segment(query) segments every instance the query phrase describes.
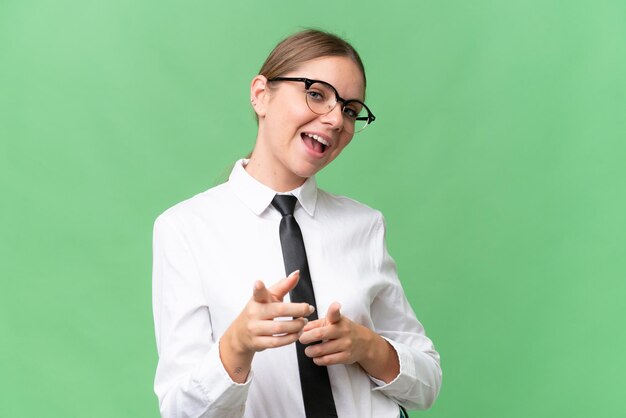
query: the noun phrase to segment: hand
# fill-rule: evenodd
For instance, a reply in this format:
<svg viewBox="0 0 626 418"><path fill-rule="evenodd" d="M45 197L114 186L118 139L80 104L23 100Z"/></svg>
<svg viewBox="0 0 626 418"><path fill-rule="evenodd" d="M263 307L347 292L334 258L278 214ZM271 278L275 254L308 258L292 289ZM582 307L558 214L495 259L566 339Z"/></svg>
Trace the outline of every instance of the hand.
<svg viewBox="0 0 626 418"><path fill-rule="evenodd" d="M323 342L309 346L305 350L305 354L313 359L314 363L318 365L349 364L361 361L367 355L368 343L372 337L373 332L367 328L350 320L346 317L341 315L339 303L335 302L329 306L326 317L309 323L304 327L303 332L299 340L302 344L310 344L317 341Z"/></svg>
<svg viewBox="0 0 626 418"><path fill-rule="evenodd" d="M310 344L317 341L322 341L321 343L308 346L305 350L305 354L313 359L314 363L321 366L358 363L369 375L388 383L396 378L400 370L398 355L390 343L372 330L349 319L340 313L340 303L334 302L329 307L325 318L312 321L305 325L303 332L299 339L302 344Z"/></svg>
<svg viewBox="0 0 626 418"><path fill-rule="evenodd" d="M308 321L305 317L314 312L314 307L306 303L282 303L284 296L295 287L299 279L299 272L297 271L267 289L262 281L256 281L253 288L253 295L242 311L221 337L219 349L222 363L225 369L233 381L240 383L245 382L250 370L253 357L256 352L271 348L283 346L295 342L301 334L304 327ZM295 319L277 319L282 317L292 317Z"/></svg>
<svg viewBox="0 0 626 418"><path fill-rule="evenodd" d="M252 298L227 331L233 349L242 354L252 354L263 350L283 346L295 342L301 334L303 328L308 321L305 317L311 314L315 309L307 303L282 303L284 296L295 287L299 279L299 272L297 271L267 289L262 281L255 281ZM295 319L277 319L282 317L292 317Z"/></svg>

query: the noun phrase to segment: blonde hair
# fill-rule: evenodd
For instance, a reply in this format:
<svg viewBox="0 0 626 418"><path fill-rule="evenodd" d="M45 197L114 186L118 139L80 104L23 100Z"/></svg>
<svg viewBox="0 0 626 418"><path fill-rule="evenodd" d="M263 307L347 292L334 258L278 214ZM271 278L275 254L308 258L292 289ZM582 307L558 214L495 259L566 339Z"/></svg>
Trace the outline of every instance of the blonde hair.
<svg viewBox="0 0 626 418"><path fill-rule="evenodd" d="M334 56L346 57L352 60L357 65L361 72L365 88L366 83L366 79L364 66L357 51L345 40L336 35L316 29L308 29L296 33L284 39L273 49L260 69L259 74L264 76L269 79L283 75L296 70L304 63L318 58Z"/></svg>

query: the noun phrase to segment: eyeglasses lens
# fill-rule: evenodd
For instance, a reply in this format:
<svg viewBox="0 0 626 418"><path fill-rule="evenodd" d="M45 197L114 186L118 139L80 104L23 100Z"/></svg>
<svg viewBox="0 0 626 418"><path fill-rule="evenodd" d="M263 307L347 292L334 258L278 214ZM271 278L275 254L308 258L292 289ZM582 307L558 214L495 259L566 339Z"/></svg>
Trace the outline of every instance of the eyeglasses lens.
<svg viewBox="0 0 626 418"><path fill-rule="evenodd" d="M306 102L311 111L317 114L322 115L326 114L333 110L337 104L336 95L335 91L328 85L321 83L313 83L306 92ZM349 102L343 108L343 113L344 129L350 132L355 133L364 129L368 123L367 117L368 113L366 109L358 102Z"/></svg>

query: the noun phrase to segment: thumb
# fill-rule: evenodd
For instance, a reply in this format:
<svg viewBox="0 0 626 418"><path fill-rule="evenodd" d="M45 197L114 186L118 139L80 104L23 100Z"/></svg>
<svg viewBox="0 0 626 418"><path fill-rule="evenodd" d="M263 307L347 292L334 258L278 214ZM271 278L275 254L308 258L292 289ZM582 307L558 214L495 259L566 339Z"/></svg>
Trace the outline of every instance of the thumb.
<svg viewBox="0 0 626 418"><path fill-rule="evenodd" d="M253 292L253 301L260 303L267 303L271 302L271 295L263 282L258 280L254 283Z"/></svg>
<svg viewBox="0 0 626 418"><path fill-rule="evenodd" d="M338 302L334 302L329 306L326 317L326 321L330 324L333 324L338 322L341 318L341 314L340 312L341 306Z"/></svg>
<svg viewBox="0 0 626 418"><path fill-rule="evenodd" d="M285 295L296 286L299 280L299 270L296 270L287 277L281 280L277 283L273 285L269 288L269 292L273 296L280 301L282 301Z"/></svg>

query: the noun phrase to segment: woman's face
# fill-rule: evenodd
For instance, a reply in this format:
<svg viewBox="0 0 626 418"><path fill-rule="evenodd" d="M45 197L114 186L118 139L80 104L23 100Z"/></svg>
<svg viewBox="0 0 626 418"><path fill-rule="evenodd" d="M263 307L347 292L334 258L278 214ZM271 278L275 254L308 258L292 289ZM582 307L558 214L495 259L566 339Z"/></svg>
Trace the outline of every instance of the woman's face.
<svg viewBox="0 0 626 418"><path fill-rule="evenodd" d="M300 185L309 177L315 174L337 157L352 139L353 134L343 128L343 115L340 103L329 114L321 115L312 112L306 104L305 87L303 82L285 81L268 83L263 76L257 76L252 85L252 92L255 109L259 118L259 131L255 148L249 166L249 170L253 176L276 190L281 189L290 190ZM281 76L288 77L299 77L325 81L335 87L341 98L364 100L364 86L363 77L359 68L351 59L344 57L325 57L306 62L297 70ZM255 92L255 80L258 84Z"/></svg>

